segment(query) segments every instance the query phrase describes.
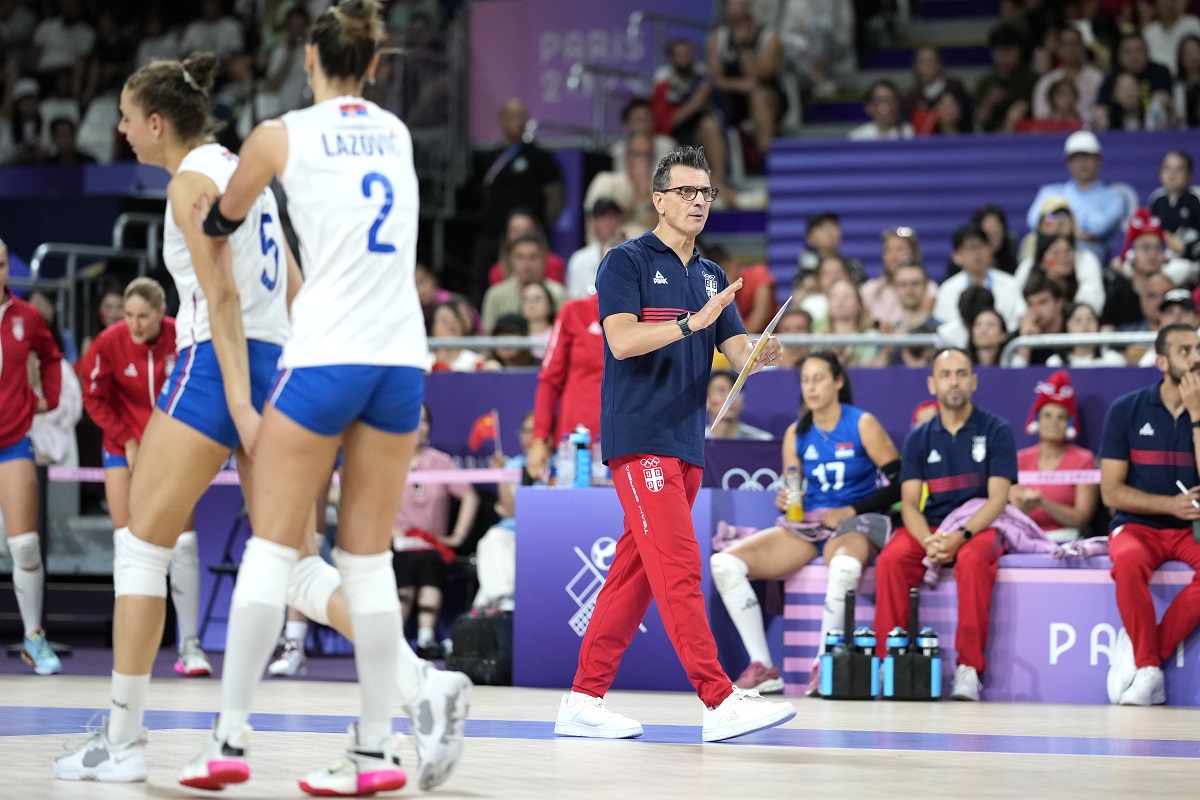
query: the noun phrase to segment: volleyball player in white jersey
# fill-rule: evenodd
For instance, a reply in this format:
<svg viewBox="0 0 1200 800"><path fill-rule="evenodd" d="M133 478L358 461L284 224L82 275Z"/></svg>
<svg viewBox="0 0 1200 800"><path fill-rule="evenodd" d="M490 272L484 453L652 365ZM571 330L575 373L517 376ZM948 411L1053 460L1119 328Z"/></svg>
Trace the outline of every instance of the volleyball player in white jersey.
<svg viewBox="0 0 1200 800"><path fill-rule="evenodd" d="M283 609L289 576L305 536L306 516L332 468L340 444L344 453L338 548L333 552L352 622L362 705L346 754L331 767L305 775L300 787L311 794L355 796L401 788L407 780L395 755L390 710L403 637L391 553L392 527L414 450L424 390L425 334L414 282L418 190L408 129L392 114L361 98L363 83L376 67L375 48L384 34L377 1L345 0L316 19L305 51L315 105L260 125L245 142L239 167L223 196L197 210L205 214L204 229L218 241L253 223L253 200L276 174L287 192L307 278L292 307L293 332L285 347L280 374L264 414L254 466L253 499L255 526L234 592L223 674L221 711L206 750L183 770L182 784L212 789L249 779L245 749L252 696L269 657ZM436 785L453 764L449 757L441 764L420 764L422 789ZM469 683L462 676L447 701L458 704L458 725L465 714Z"/></svg>
<svg viewBox="0 0 1200 800"><path fill-rule="evenodd" d="M110 715L81 747L55 760L54 773L60 779L124 782L145 780L143 717L151 670L163 632L167 574L174 546L191 511L233 449L244 477L260 422L258 411L270 389L273 373L288 331L287 296L290 270L299 275L283 244L274 197L266 191L252 199L254 222L230 240L230 248L219 251L191 220L193 205L201 196L222 191L235 170L236 157L209 140L209 93L218 61L212 54L199 53L179 61L155 61L130 76L121 94L121 128L140 162L160 166L170 172L164 239L164 260L182 299L176 327L177 360L145 430L130 488L128 525L114 533L114 661Z"/></svg>

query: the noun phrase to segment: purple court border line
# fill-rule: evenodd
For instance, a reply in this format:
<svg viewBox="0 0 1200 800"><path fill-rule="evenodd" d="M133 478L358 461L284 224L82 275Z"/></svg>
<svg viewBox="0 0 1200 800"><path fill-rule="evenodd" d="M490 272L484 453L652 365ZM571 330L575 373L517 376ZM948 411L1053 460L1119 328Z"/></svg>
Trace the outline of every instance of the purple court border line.
<svg viewBox="0 0 1200 800"><path fill-rule="evenodd" d="M744 736L736 741L759 746L833 749L1126 757L1146 757L1200 759L1200 741L1179 740L1011 735L779 728ZM91 709L0 706L0 736L66 735L83 733L96 712ZM256 731L273 732L344 733L353 717L328 715L286 714L253 714L250 721ZM465 727L465 736L475 738L554 740L552 721L469 720ZM214 714L210 712L180 711L147 711L144 724L151 730L181 729L210 731ZM700 726L672 725L644 725L645 734L638 741L665 744L700 744ZM397 719L398 732L407 733L408 720ZM614 745L629 744L628 740L615 740Z"/></svg>

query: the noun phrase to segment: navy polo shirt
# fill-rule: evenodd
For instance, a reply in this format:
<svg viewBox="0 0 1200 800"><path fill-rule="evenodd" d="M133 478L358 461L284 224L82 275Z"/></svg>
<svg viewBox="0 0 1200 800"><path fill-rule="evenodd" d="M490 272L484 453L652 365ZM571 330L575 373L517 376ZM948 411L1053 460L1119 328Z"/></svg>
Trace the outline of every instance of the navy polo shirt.
<svg viewBox="0 0 1200 800"><path fill-rule="evenodd" d="M975 406L963 427L952 435L944 427L939 414L908 434L904 447L900 481L921 480L928 484L929 496L924 507L924 515L931 529L935 529L950 513L968 500L988 497L987 482L990 477L1003 477L1015 482L1017 478L1016 451L1012 429L1004 419Z"/></svg>
<svg viewBox="0 0 1200 800"><path fill-rule="evenodd" d="M602 456L605 462L624 456L643 453L673 457L703 467L706 398L714 347L746 331L732 302L708 328L646 354L621 360L614 358L605 335L604 368L601 393L601 432ZM685 312L698 312L710 298L730 285L722 268L694 252L687 265L650 230L640 237L613 248L602 261L596 280L601 322L611 314L631 313L644 323L674 320Z"/></svg>
<svg viewBox="0 0 1200 800"><path fill-rule="evenodd" d="M1122 395L1109 408L1104 422L1100 458L1127 461L1128 469L1125 483L1132 488L1155 495L1171 495L1180 493L1175 480L1190 488L1199 482L1194 450L1191 418L1185 410L1176 420L1163 404L1160 393L1162 380L1150 386ZM1117 511L1110 525L1111 530L1129 521L1155 528L1188 528L1190 523L1169 515L1148 515Z"/></svg>

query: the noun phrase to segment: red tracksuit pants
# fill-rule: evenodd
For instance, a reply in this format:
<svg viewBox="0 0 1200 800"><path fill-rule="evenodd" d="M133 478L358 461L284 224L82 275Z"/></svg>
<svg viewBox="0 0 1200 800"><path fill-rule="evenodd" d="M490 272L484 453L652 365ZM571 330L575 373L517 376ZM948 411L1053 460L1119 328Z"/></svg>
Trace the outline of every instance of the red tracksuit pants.
<svg viewBox="0 0 1200 800"><path fill-rule="evenodd" d="M1113 531L1109 537L1109 555L1114 565L1110 573L1116 584L1116 598L1123 624L1132 639L1137 667L1159 666L1170 657L1178 645L1200 622L1200 545L1194 541L1192 529L1158 529L1135 523L1127 523ZM1168 607L1160 623L1156 624L1156 613L1149 586L1151 575L1161 564L1172 560L1183 561L1197 571L1193 579L1176 597Z"/></svg>
<svg viewBox="0 0 1200 800"><path fill-rule="evenodd" d="M1003 539L995 529L990 528L977 533L958 550L954 566L958 603L958 617L955 639L958 664L970 666L982 674L987 666L984 651L987 638L992 591L998 568L998 560L1003 551ZM905 528L900 528L876 559L876 605L875 628L878 640L877 651L881 658L887 655L887 633L896 627L906 628L908 623L908 595L911 588L920 586L926 568L922 563L927 551Z"/></svg>
<svg viewBox="0 0 1200 800"><path fill-rule="evenodd" d="M624 529L581 645L578 670L572 685L575 691L602 698L611 686L622 657L654 599L666 631L683 666L701 701L714 708L732 693L732 681L717 661L717 649L708 620L701 585L700 553L691 519L691 510L701 484L702 468L672 457L637 455L612 460L609 464L617 493L624 512Z"/></svg>

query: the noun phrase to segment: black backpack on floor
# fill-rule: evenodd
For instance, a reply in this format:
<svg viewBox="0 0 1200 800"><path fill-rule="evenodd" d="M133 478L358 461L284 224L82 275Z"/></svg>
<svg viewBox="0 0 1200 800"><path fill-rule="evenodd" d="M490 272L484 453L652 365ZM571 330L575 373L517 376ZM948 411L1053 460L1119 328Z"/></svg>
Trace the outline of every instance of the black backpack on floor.
<svg viewBox="0 0 1200 800"><path fill-rule="evenodd" d="M469 612L456 619L451 631L452 651L446 661L446 669L463 672L477 685L512 685L513 619L512 612L490 612L477 616Z"/></svg>

